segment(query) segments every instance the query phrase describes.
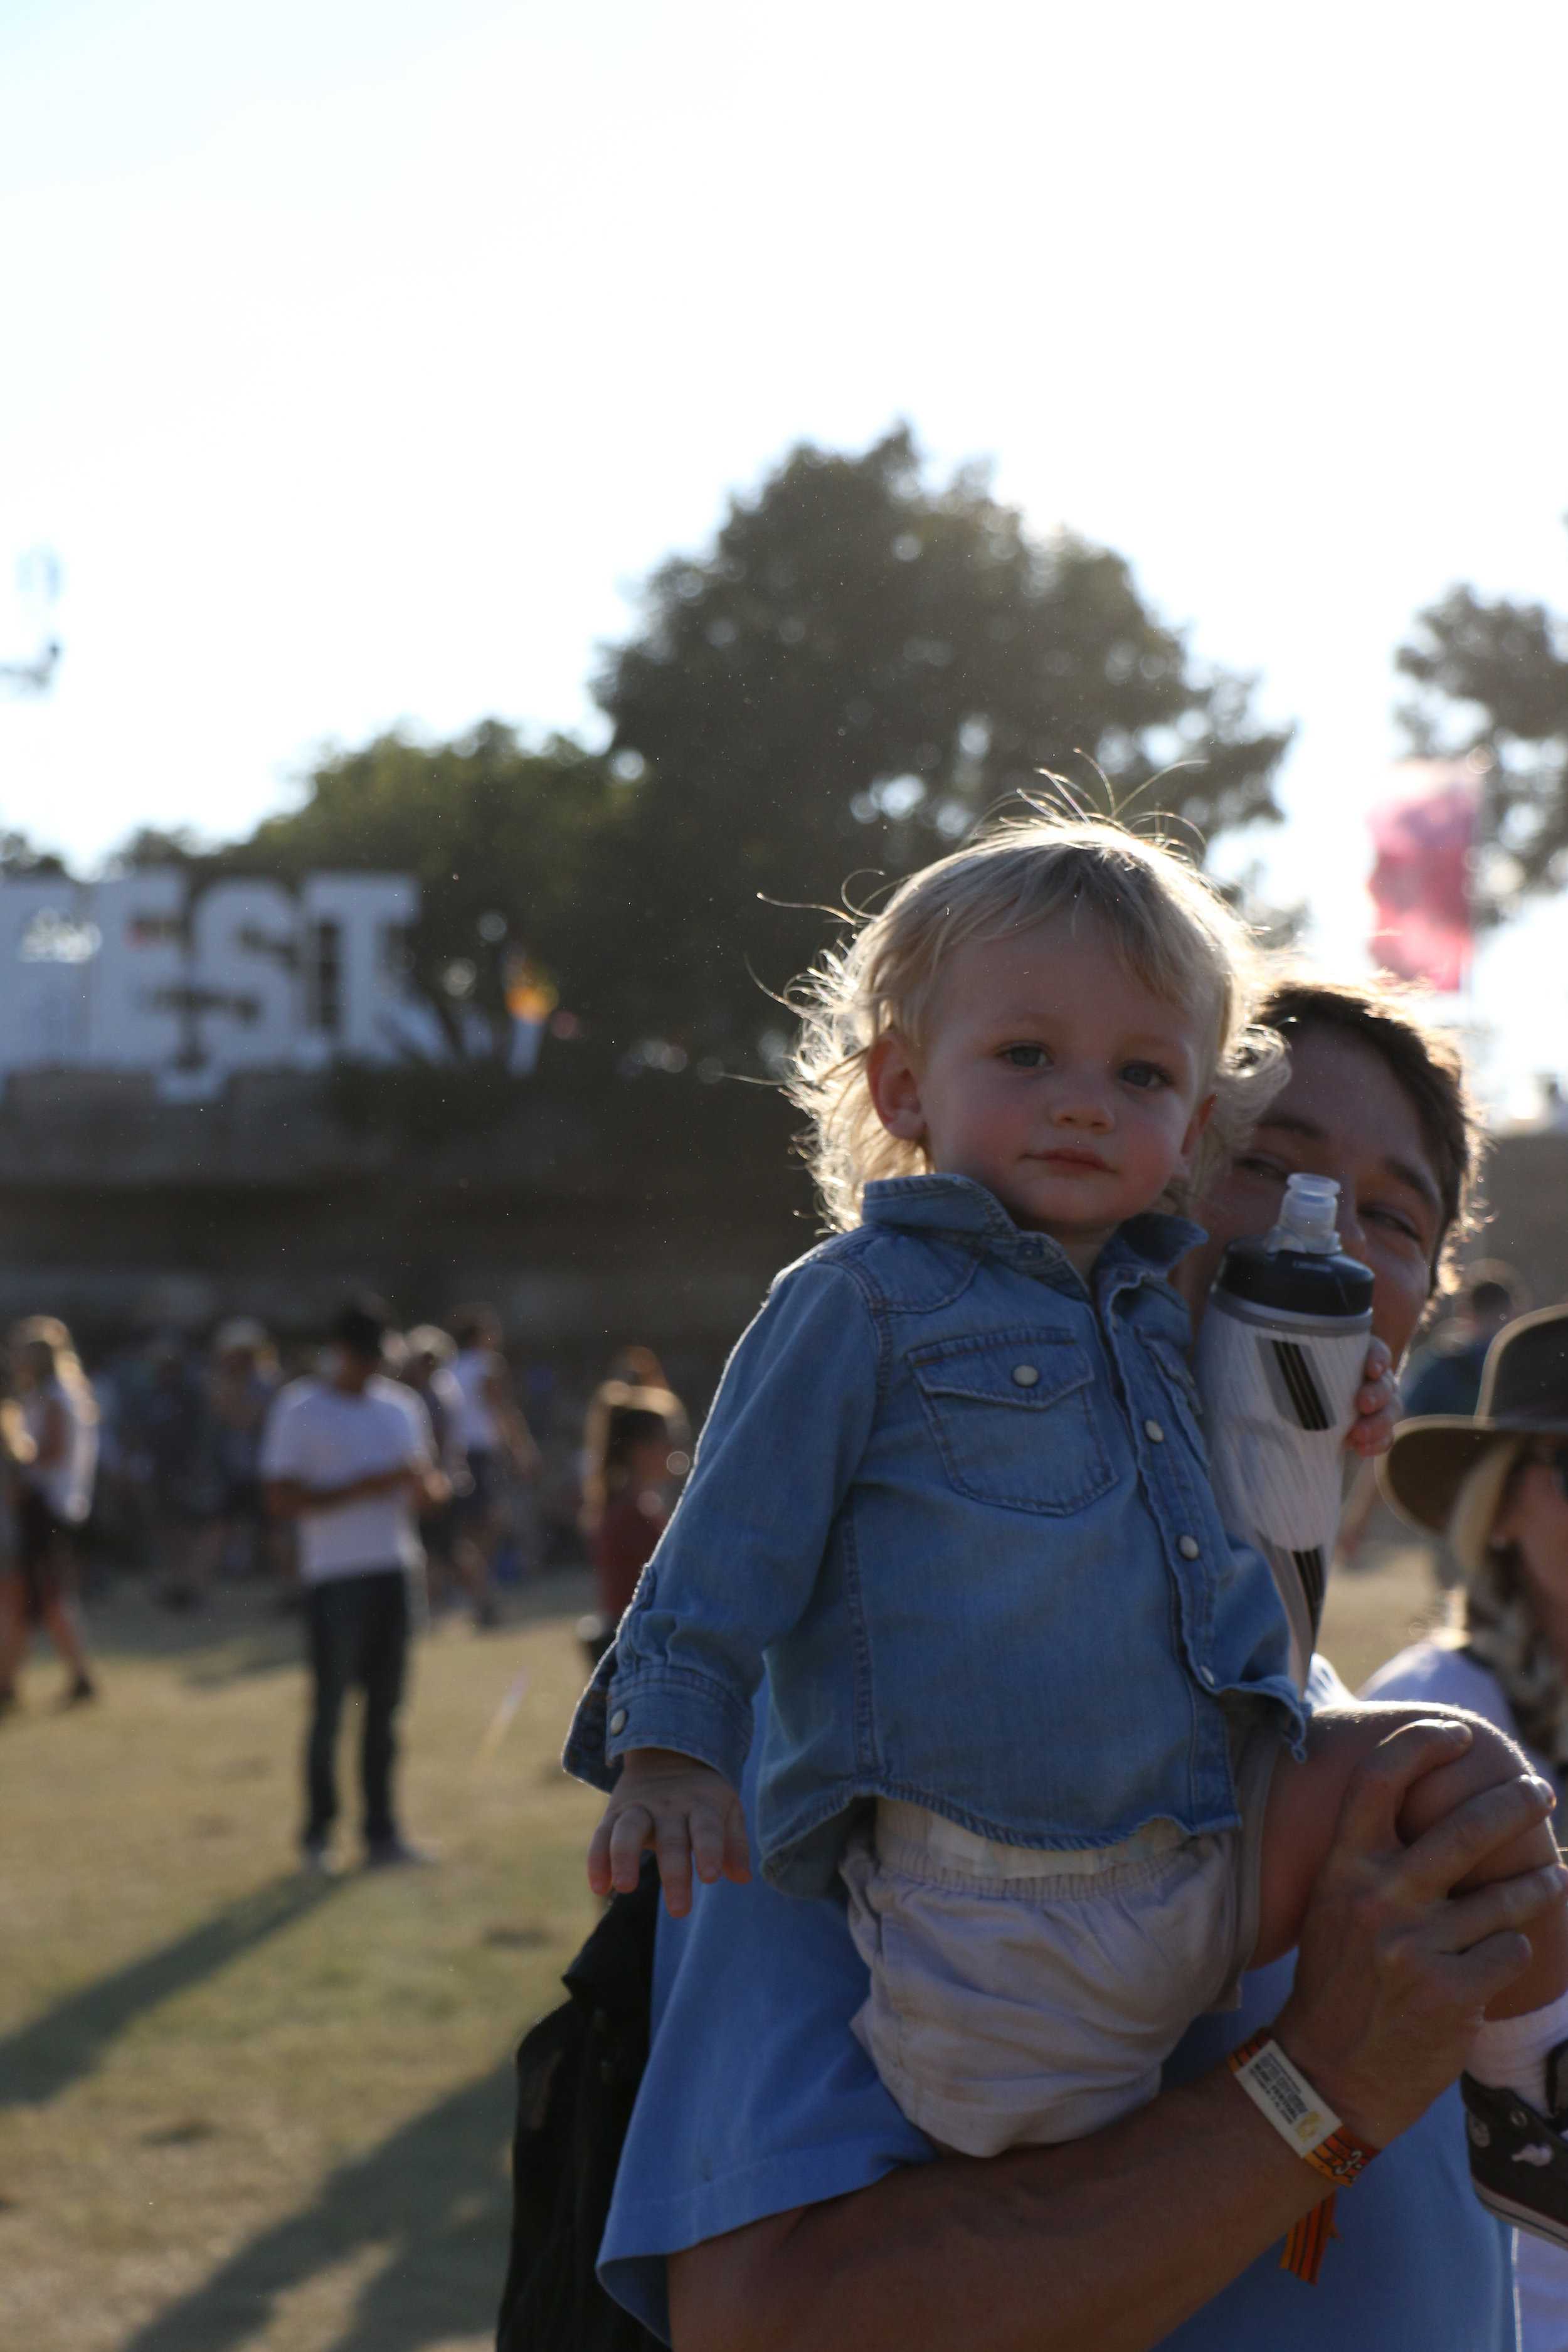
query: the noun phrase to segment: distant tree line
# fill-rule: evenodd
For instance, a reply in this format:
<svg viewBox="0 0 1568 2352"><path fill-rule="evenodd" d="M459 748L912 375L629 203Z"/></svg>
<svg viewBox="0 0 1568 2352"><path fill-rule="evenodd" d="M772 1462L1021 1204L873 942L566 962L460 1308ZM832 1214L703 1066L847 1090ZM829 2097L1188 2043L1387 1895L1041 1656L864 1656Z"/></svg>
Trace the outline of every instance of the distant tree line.
<svg viewBox="0 0 1568 2352"><path fill-rule="evenodd" d="M857 457L797 446L751 499L734 499L710 548L665 562L646 583L638 627L605 656L592 688L612 731L602 753L559 736L532 750L498 721L437 746L393 734L320 761L299 810L267 819L247 839L206 848L185 835L142 832L123 850L126 859L293 877L318 867L407 870L422 886L412 976L456 1037L474 1034L473 1011L500 1044L507 988L525 967L559 996L563 1030L625 1054L648 1039L704 1069L756 1070L779 1014L770 999L823 943L826 910L860 902L962 838L977 818L1064 768L1088 797L1166 814L1200 851L1228 829L1279 815L1272 785L1291 735L1256 721L1251 679L1203 665L1142 600L1125 560L1069 532L1032 537L976 467L935 483L902 427ZM1516 863L1498 886L1543 887L1568 850L1568 660L1562 626L1541 608L1488 604L1460 588L1426 614L1397 660L1420 690L1406 718L1414 748L1489 749L1494 835ZM0 860L15 868L35 854L8 835Z"/></svg>
<svg viewBox="0 0 1568 2352"><path fill-rule="evenodd" d="M1499 919L1521 897L1560 887L1568 877L1568 622L1539 604L1484 598L1462 584L1417 616L1412 638L1396 652L1396 666L1415 689L1400 714L1413 751L1423 755L1485 754L1479 837L1485 847L1478 875L1479 910L1484 921Z"/></svg>

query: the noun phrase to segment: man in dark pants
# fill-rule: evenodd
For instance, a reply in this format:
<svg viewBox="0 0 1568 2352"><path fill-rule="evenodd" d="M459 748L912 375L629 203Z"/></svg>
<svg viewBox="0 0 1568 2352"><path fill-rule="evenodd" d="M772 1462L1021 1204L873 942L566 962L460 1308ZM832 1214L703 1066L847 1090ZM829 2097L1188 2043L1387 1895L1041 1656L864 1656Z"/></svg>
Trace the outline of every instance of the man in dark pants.
<svg viewBox="0 0 1568 2352"><path fill-rule="evenodd" d="M426 1858L401 1837L393 1803L395 1717L403 1689L413 1590L424 1566L416 1513L446 1500L447 1482L436 1468L432 1432L425 1406L410 1390L381 1374L389 1316L382 1302L362 1298L338 1314L319 1375L289 1384L273 1407L264 1436L260 1466L268 1507L274 1515L299 1522L300 1572L305 1590L314 1706L306 1754L307 1811L300 1846L306 1868L326 1873L337 1867L330 1842L338 1806L334 1750L344 1696L356 1683L363 1693L362 1779L366 1861L374 1867L416 1863Z"/></svg>

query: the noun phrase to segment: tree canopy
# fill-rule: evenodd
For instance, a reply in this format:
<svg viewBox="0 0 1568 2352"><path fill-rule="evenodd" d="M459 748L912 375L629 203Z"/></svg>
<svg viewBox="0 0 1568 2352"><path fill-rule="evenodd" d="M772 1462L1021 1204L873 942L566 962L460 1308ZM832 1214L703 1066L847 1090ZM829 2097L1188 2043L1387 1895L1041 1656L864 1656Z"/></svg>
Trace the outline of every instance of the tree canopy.
<svg viewBox="0 0 1568 2352"><path fill-rule="evenodd" d="M637 777L617 943L624 983L635 967L649 1022L731 1045L758 1027L756 974L776 987L813 953L823 929L758 902L822 904L859 896L952 846L979 814L1054 770L1072 769L1092 793L1094 762L1121 805L1146 792L1146 805L1175 813L1204 843L1224 829L1277 814L1270 782L1290 737L1251 720L1251 681L1195 665L1183 639L1143 604L1123 558L1067 532L1034 540L975 467L932 486L902 427L856 457L797 446L752 499L736 499L709 551L665 562L647 586L643 626L604 657L595 692L613 725L612 765Z"/></svg>
<svg viewBox="0 0 1568 2352"><path fill-rule="evenodd" d="M318 868L405 870L422 889L411 976L468 1051L487 1031L504 1046L507 961L523 952L584 1025L620 1054L649 1038L710 1066L755 1067L759 1037L779 1019L767 999L816 953L827 929L820 909L857 901L954 845L986 810L1065 767L1089 798L1100 797L1097 765L1114 803L1174 814L1200 845L1226 828L1276 814L1270 783L1289 736L1253 724L1249 680L1202 667L1141 599L1124 560L1068 533L1036 541L974 468L932 486L905 430L853 457L797 447L751 499L735 500L710 549L662 565L647 585L642 625L604 656L595 689L614 731L602 756L560 737L533 751L494 719L450 744L424 745L395 732L321 759L306 779L304 803L237 842L205 847L183 833L142 832L121 857L295 878Z"/></svg>
<svg viewBox="0 0 1568 2352"><path fill-rule="evenodd" d="M503 1003L508 956L522 953L546 971L570 976L579 1006L597 1015L606 1010L594 968L595 904L602 867L615 862L624 805L604 761L560 737L537 751L526 751L510 727L489 719L456 742L428 747L391 732L355 751L331 753L310 772L304 806L264 821L248 839L220 853L225 868L267 873L290 882L313 870L391 870L413 875L420 886L421 913L410 941L411 978L447 1023L463 1004L491 1017L498 1043L507 1034Z"/></svg>
<svg viewBox="0 0 1568 2352"><path fill-rule="evenodd" d="M1556 887L1568 877L1568 623L1542 604L1481 597L1469 585L1459 585L1417 616L1415 635L1396 652L1397 667L1418 689L1401 714L1413 750L1425 756L1477 752L1486 755L1480 835L1495 854L1483 863L1479 878L1482 917L1496 917L1517 894Z"/></svg>

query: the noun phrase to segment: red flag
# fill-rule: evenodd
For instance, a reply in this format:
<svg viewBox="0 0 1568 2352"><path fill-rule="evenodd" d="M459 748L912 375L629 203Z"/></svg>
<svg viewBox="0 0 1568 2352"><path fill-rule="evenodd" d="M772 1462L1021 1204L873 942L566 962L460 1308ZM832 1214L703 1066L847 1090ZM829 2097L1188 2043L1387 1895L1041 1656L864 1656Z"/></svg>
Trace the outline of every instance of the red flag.
<svg viewBox="0 0 1568 2352"><path fill-rule="evenodd" d="M1455 992L1464 984L1471 952L1470 855L1475 836L1479 798L1476 771L1464 761L1415 761L1402 763L1403 792L1368 814L1376 860L1369 885L1375 917L1370 950L1376 961L1392 973L1442 992Z"/></svg>

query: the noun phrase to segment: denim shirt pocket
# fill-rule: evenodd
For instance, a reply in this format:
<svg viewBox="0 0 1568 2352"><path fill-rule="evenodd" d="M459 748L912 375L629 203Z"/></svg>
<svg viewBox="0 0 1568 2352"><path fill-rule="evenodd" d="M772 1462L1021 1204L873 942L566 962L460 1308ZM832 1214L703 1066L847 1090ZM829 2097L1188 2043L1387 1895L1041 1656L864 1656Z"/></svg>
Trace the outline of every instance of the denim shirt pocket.
<svg viewBox="0 0 1568 2352"><path fill-rule="evenodd" d="M1069 1331L1034 1328L942 1341L910 1351L910 1365L949 1481L960 1493L988 1505L1064 1516L1079 1511L1111 1487L1115 1474L1090 1411L1095 1369L1088 1349Z"/></svg>

